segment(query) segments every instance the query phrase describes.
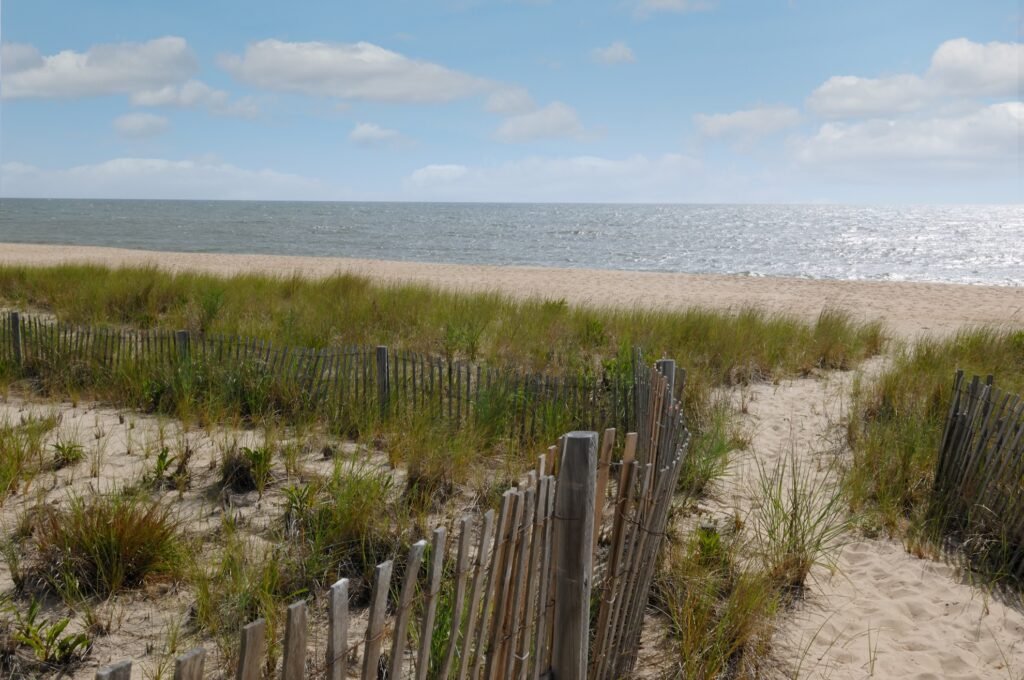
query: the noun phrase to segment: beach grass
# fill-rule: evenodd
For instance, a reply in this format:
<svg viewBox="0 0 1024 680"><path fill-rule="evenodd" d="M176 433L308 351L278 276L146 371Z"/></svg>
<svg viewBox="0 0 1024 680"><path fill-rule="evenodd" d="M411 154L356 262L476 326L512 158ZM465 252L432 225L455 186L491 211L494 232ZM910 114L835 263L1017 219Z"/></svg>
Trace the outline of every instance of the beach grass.
<svg viewBox="0 0 1024 680"><path fill-rule="evenodd" d="M882 531L905 536L919 536L926 532L926 513L931 492L940 441L948 412L956 368L968 375L993 376L997 386L1009 393L1024 394L1024 331L994 328L963 329L950 337L928 337L897 347L890 366L874 381L857 383L854 388L847 437L854 454L846 486L852 507L860 513L862 525L870 531Z"/></svg>
<svg viewBox="0 0 1024 680"><path fill-rule="evenodd" d="M0 267L0 306L56 316L62 323L139 329L162 328L258 337L282 345L313 347L384 344L394 348L576 378L631 370L633 348L640 348L648 360L668 355L688 372L683 403L693 442L679 490L693 499L726 469L729 452L746 443L721 388L850 367L881 351L887 339L879 323L863 323L840 311L826 310L814 321L747 308L730 312L695 309L676 311L574 307L559 299L517 299L494 293L458 293L412 284L389 285L346 274L323 279L247 275L230 277L73 265L46 268ZM402 553L413 535L455 495L489 508L533 461L539 447L575 425L559 412L541 415L536 441L524 446L508 435L508 394L495 390L460 428L412 410L382 423L371 414L348 414L344 423L332 420L297 392L248 367L233 368L195 360L170 371L91 372L56 364L0 369L5 384L55 397L92 398L177 418L187 425L227 424L290 433L291 444L268 434L262 445L224 447L215 474L220 495L254 493L279 510L260 536L250 535L225 513L221 529L186 566L173 565L195 597L192 619L198 632L215 639L224 668L229 667L239 626L258 616L267 618L273 657L285 603L321 590L342 572L353 577L353 600L366 599L368 578L376 562ZM658 586L674 631L685 673L733 669L739 654L753 673L760 666L783 594L766 567L740 566L751 559L732 543L718 548L701 536L673 549ZM331 452L333 473L305 474L291 459L313 434L357 439L365 453L381 452L392 467L406 472L401 487L394 487L393 474ZM169 492L176 464L169 453L155 458L146 477L151 494ZM168 571L160 560L154 574ZM274 464L284 458L284 475ZM96 593L112 589L99 583Z"/></svg>
<svg viewBox="0 0 1024 680"><path fill-rule="evenodd" d="M516 299L496 293L461 293L410 284L383 284L350 274L310 280L299 276L238 275L231 277L161 271L155 268L112 268L90 265L46 267L0 266L0 305L52 314L67 324L173 329L256 337L281 345L308 347L379 345L510 368L580 377L628 365L632 348L641 348L649 358L672 357L687 371L685 400L690 427L698 436L714 418L712 387L807 374L817 369L847 368L881 351L886 339L880 323L855 321L848 313L827 309L813 322L745 307L732 312L695 309L673 311L569 306L563 299ZM234 369L193 361L188 370L159 375L123 372L103 379L73 366L35 366L35 384L46 392L90 396L203 424L240 415L254 420L279 416L292 420L311 415L302 394L288 391L251 367ZM478 429L500 430L502 413L499 403ZM369 423L347 426L361 432Z"/></svg>

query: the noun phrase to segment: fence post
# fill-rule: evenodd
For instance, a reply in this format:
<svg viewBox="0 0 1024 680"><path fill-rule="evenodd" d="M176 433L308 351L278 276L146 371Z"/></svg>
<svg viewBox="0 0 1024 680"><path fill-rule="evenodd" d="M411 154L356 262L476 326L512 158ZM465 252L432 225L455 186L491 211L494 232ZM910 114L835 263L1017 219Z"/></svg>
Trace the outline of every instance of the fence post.
<svg viewBox="0 0 1024 680"><path fill-rule="evenodd" d="M676 365L675 360L666 358L655 362L655 366L659 373L666 378L670 395L675 398L675 387Z"/></svg>
<svg viewBox="0 0 1024 680"><path fill-rule="evenodd" d="M11 312L10 316L11 330L11 338L14 363L19 366L22 364L22 350L21 333L20 316L18 312Z"/></svg>
<svg viewBox="0 0 1024 680"><path fill-rule="evenodd" d="M598 437L596 432L575 431L565 435L557 484L554 515L555 587L555 604L552 647L552 676L558 680L585 680L587 676L591 593Z"/></svg>
<svg viewBox="0 0 1024 680"><path fill-rule="evenodd" d="M177 351L180 360L187 361L190 353L190 336L188 330L177 330L174 335Z"/></svg>
<svg viewBox="0 0 1024 680"><path fill-rule="evenodd" d="M389 409L390 387L388 348L382 345L376 347L377 384L378 392L378 397L381 420L385 420L388 414Z"/></svg>
<svg viewBox="0 0 1024 680"><path fill-rule="evenodd" d="M96 680L130 680L131 675L132 663L130 660L125 660L106 667L102 668L97 671L95 676Z"/></svg>

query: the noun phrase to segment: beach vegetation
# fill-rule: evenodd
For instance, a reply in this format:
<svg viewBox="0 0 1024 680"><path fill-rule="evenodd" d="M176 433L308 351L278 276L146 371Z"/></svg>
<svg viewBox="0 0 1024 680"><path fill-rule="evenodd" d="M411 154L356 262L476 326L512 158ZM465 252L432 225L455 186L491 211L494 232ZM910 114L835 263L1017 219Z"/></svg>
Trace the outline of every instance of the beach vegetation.
<svg viewBox="0 0 1024 680"><path fill-rule="evenodd" d="M865 526L896 535L908 535L923 531L932 488L939 446L952 395L955 371L960 368L967 375L993 376L999 388L1010 394L1024 394L1024 333L1007 329L976 328L962 330L947 337L926 337L896 348L889 366L876 380L855 382L846 436L852 449L852 460L847 480L848 497L853 508L863 513Z"/></svg>
<svg viewBox="0 0 1024 680"><path fill-rule="evenodd" d="M66 599L94 596L105 597L124 589L139 587L149 579L174 577L180 573L183 545L178 522L169 505L157 502L130 491L107 494L72 495L63 506L43 505L32 513L30 544L33 564L27 568L28 578L48 587Z"/></svg>

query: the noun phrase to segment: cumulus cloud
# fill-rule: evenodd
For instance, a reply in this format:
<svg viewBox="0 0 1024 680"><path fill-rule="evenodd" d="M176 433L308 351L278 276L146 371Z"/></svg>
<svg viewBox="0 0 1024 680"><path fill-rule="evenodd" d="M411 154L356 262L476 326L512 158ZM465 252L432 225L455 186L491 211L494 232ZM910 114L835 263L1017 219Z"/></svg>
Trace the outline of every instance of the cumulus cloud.
<svg viewBox="0 0 1024 680"><path fill-rule="evenodd" d="M11 162L0 165L0 185L4 196L32 197L107 198L280 200L326 200L344 198L343 192L325 185L320 181L267 169L251 170L212 160L173 160L153 158L117 158L105 162L56 170L43 169L21 163Z"/></svg>
<svg viewBox="0 0 1024 680"><path fill-rule="evenodd" d="M167 118L156 115L144 113L131 113L117 117L113 122L114 129L123 136L134 138L145 138L158 135L167 130L169 123Z"/></svg>
<svg viewBox="0 0 1024 680"><path fill-rule="evenodd" d="M933 54L929 69L924 75L898 74L877 78L869 78L847 75L831 77L808 96L807 105L812 111L829 119L898 115L922 110L939 100L952 97L1013 96L1024 86L1024 71L1019 67L1024 61L1024 44L992 42L983 44L960 38L943 42Z"/></svg>
<svg viewBox="0 0 1024 680"><path fill-rule="evenodd" d="M529 112L535 108L535 104L527 89L520 87L502 87L491 93L486 100L485 108L488 112L506 115L519 114Z"/></svg>
<svg viewBox="0 0 1024 680"><path fill-rule="evenodd" d="M183 81L198 69L198 61L184 38L168 36L141 43L122 43L94 45L84 52L66 50L45 57L30 45L3 45L2 60L2 96L7 99L28 98L68 98L130 93L161 88Z"/></svg>
<svg viewBox="0 0 1024 680"><path fill-rule="evenodd" d="M911 73L881 78L865 78L853 76L833 76L811 93L807 103L808 107L819 115L829 118L862 117L910 112L920 109L929 103L936 95L934 87L922 78Z"/></svg>
<svg viewBox="0 0 1024 680"><path fill-rule="evenodd" d="M560 102L554 102L542 108L507 118L499 127L496 133L498 139L505 142L524 142L547 138L578 137L583 133L583 127L574 109Z"/></svg>
<svg viewBox="0 0 1024 680"><path fill-rule="evenodd" d="M192 79L180 85L167 85L157 89L143 90L132 94L130 100L133 105L149 107L204 108L217 115L248 117L255 117L258 113L258 106L249 97L232 101L229 94L225 91L213 88L202 81Z"/></svg>
<svg viewBox="0 0 1024 680"><path fill-rule="evenodd" d="M395 143L401 140L402 136L397 130L385 128L373 123L358 123L348 135L349 140L361 146L378 146Z"/></svg>
<svg viewBox="0 0 1024 680"><path fill-rule="evenodd" d="M269 39L247 45L243 55L229 55L221 59L221 66L239 80L252 86L278 91L361 100L402 103L447 102L493 89L494 84L486 80L433 63L411 58L368 42L351 43L293 42Z"/></svg>
<svg viewBox="0 0 1024 680"><path fill-rule="evenodd" d="M621 41L616 41L607 47L594 49L591 53L592 60L596 62L608 65L635 62L636 58L631 48Z"/></svg>
<svg viewBox="0 0 1024 680"><path fill-rule="evenodd" d="M800 122L800 114L795 108L781 107L762 107L719 114L698 114L694 116L694 121L699 131L703 136L717 138L728 137L749 140L770 135L795 126Z"/></svg>
<svg viewBox="0 0 1024 680"><path fill-rule="evenodd" d="M607 158L594 156L554 157L533 157L496 166L482 167L469 167L462 165L429 165L413 172L405 182L406 193L412 197L430 200L630 202L669 202L691 199L694 182L699 176L700 165L692 159L679 154L648 156L639 154L623 158Z"/></svg>
<svg viewBox="0 0 1024 680"><path fill-rule="evenodd" d="M1010 96L1019 95L1024 84L1024 44L994 42L979 44L963 38L945 41L933 55L927 77L948 93L971 96Z"/></svg>
<svg viewBox="0 0 1024 680"><path fill-rule="evenodd" d="M812 137L798 140L794 143L795 156L806 165L827 166L844 171L899 167L911 167L925 172L959 170L1000 172L1017 162L1024 126L1024 104L1016 101L989 105L965 115L955 116L825 123Z"/></svg>

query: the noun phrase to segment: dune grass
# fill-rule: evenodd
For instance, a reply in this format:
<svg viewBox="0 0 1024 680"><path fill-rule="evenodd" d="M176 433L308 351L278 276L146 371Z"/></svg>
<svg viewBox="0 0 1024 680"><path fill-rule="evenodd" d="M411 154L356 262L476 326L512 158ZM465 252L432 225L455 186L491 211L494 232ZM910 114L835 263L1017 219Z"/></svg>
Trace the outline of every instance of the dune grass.
<svg viewBox="0 0 1024 680"><path fill-rule="evenodd" d="M141 586L148 578L171 577L179 573L183 547L178 523L170 507L126 490L120 493L72 496L64 507L43 506L33 513L31 539L34 561L27 576L44 584L66 599L94 596L106 597L123 589Z"/></svg>
<svg viewBox="0 0 1024 680"><path fill-rule="evenodd" d="M760 678L767 669L775 616L782 609L781 597L768 574L754 566L743 566L741 540L735 535L724 536L714 528L697 528L686 540L670 543L664 559L664 563L655 585L655 601L668 618L670 638L674 646L676 662L670 677L685 678Z"/></svg>
<svg viewBox="0 0 1024 680"><path fill-rule="evenodd" d="M58 419L54 416L26 418L17 423L6 422L0 424L0 506L7 495L18 491L20 486L30 479L44 467L45 436L58 425Z"/></svg>
<svg viewBox="0 0 1024 680"><path fill-rule="evenodd" d="M412 284L386 285L348 274L322 279L244 275L227 278L191 273L172 274L154 269L113 269L85 264L43 268L0 266L0 300L10 306L49 311L68 323L125 325L141 328L157 327L260 337L278 343L307 347L384 344L410 350L545 371L591 368L625 348L642 347L650 356L673 355L681 364L717 383L733 383L815 368L843 368L880 349L883 338L880 325L856 323L840 312L826 312L811 325L795 318L746 309L733 314L703 310L669 311L579 308L560 300L518 300L496 293L457 293Z"/></svg>
<svg viewBox="0 0 1024 680"><path fill-rule="evenodd" d="M320 280L250 275L231 277L75 265L49 268L0 267L0 305L54 314L61 322L118 327L177 329L259 337L277 344L311 347L381 344L417 352L575 378L631 372L632 348L640 347L648 359L670 355L687 373L684 402L693 445L680 490L696 497L723 471L729 451L744 444L727 405L715 388L810 373L818 369L850 368L881 350L886 340L879 323L861 323L844 313L826 309L815 322L746 308L734 311L577 308L558 300L520 300L497 294L445 292L418 285L382 285L349 274ZM354 577L354 599L377 561L402 554L421 518L435 512L457 488L476 483L477 503L488 507L537 452L509 437L508 404L519 396L496 389L460 429L412 411L380 424L371 414L348 414L345 423L327 416L304 398L251 367L241 372L197 361L165 371L102 375L75 367L38 365L28 374L0 365L0 379L53 395L94 397L204 425L220 422L301 429L309 424L361 440L407 472L404 488L392 488L391 476L338 459L329 478L303 477L301 484L283 486L266 472L277 448L225 451L219 476L222 487L238 492L269 487L282 501L279 521L261 537L245 537L227 516L216 545L207 545L185 574L196 594L194 624L217 640L225 659L230 657L239 625L259 615L267 618L276 641L282 604L322 588L341 573ZM756 671L782 595L765 574L742 568L737 547L687 544L670 558L659 588L680 642L680 657L698 665L679 668L684 673L734 669L741 655ZM537 439L545 444L575 425L563 412L541 413Z"/></svg>
<svg viewBox="0 0 1024 680"><path fill-rule="evenodd" d="M826 310L813 322L747 308L729 312L694 309L673 311L573 307L558 299L515 299L495 293L458 293L412 284L386 285L348 274L322 279L243 275L228 278L190 273L173 274L152 268L114 269L87 264L43 268L0 266L0 304L52 313L65 323L173 329L258 337L280 345L311 347L378 344L455 359L482 361L491 365L584 378L628 369L632 348L640 347L647 357L671 356L688 372L684 397L690 427L696 437L717 425L711 388L808 373L816 369L847 368L880 351L886 339L879 323L862 323L842 311ZM255 422L272 417L295 421L316 415L304 392L281 385L257 367L230 369L194 359L184 368L100 376L70 365L32 366L30 373L36 387L53 394L91 396L204 424L240 416ZM493 408L478 410L476 428L493 445L503 431L508 395L495 394ZM376 436L366 414L347 414L349 422L338 425L345 431ZM9 382L22 375L0 365L0 378ZM573 424L555 421L557 428Z"/></svg>
<svg viewBox="0 0 1024 680"><path fill-rule="evenodd" d="M886 531L897 535L918 536L925 530L926 512L930 496L939 445L951 398L955 369L962 369L966 375L993 375L997 386L1008 392L1024 394L1024 331L988 328L965 329L948 338L925 338L897 350L890 366L875 382L855 384L847 435L853 451L852 467L847 478L850 502L854 509L862 512L864 526L870 531Z"/></svg>

